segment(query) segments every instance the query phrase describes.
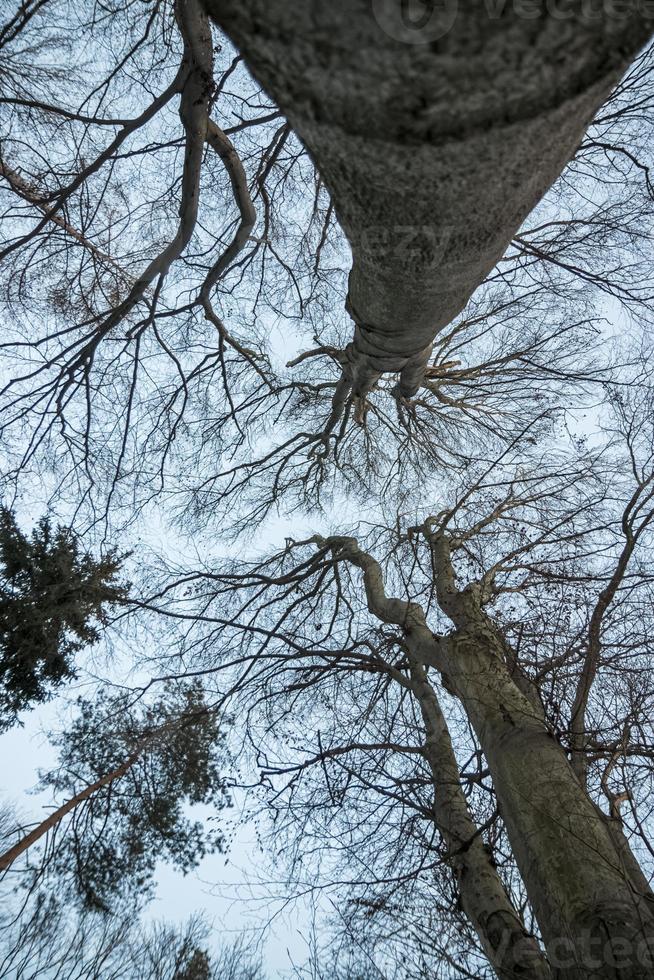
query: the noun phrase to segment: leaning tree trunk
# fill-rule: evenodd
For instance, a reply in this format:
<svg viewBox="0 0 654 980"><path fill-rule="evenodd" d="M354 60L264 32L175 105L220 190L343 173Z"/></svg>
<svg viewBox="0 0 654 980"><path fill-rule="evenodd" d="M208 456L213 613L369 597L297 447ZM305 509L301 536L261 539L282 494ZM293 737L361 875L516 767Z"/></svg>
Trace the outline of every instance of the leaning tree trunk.
<svg viewBox="0 0 654 980"><path fill-rule="evenodd" d="M433 806L434 820L447 849L447 860L454 873L462 909L475 929L488 959L499 980L514 980L518 977L528 977L532 980L551 980L550 968L535 938L527 932L503 885L496 867L472 816L461 784L459 769L445 718L434 690L421 663L410 656L410 687L420 709L425 729L424 756L430 768L434 787Z"/></svg>
<svg viewBox="0 0 654 980"><path fill-rule="evenodd" d="M549 729L541 707L519 689L508 671L506 642L481 603L476 589L456 589L447 538L436 534L431 542L438 603L457 627L441 646L435 658L466 710L484 752L511 847L550 956L553 976L559 980L640 980L654 976L654 897L622 834L616 834L607 819L589 798L562 748Z"/></svg>
<svg viewBox="0 0 654 980"><path fill-rule="evenodd" d="M353 253L347 306L355 322L354 337L345 354L344 374L355 395L364 395L384 372L400 373L399 394L409 398L421 387L434 336L455 317L504 252L518 227L557 177L575 151L591 119L651 31L645 4L569 2L474 0L421 1L422 19L412 22L404 0L203 0L209 13L234 41L257 80L275 99L310 152L328 188Z"/></svg>
<svg viewBox="0 0 654 980"><path fill-rule="evenodd" d="M654 973L654 897L630 852L626 840L617 834L589 797L572 768L564 750L549 730L542 709L515 682L507 665L507 650L504 638L484 611L476 587L457 590L446 536L425 531L432 548L435 588L439 605L455 625L454 633L439 638L429 628L423 610L418 604L386 596L381 566L351 538L315 539L319 545L330 547L338 560L348 560L362 569L369 610L382 621L402 627L411 659L437 668L464 706L486 758L500 810L515 859L546 946L553 980L650 980Z"/></svg>
<svg viewBox="0 0 654 980"><path fill-rule="evenodd" d="M136 751L123 763L84 788L55 810L28 833L24 835L13 845L0 855L0 872L5 871L24 853L35 843L61 822L66 815L74 810L93 796L102 789L121 779L131 768L141 755L145 746L142 746Z"/></svg>

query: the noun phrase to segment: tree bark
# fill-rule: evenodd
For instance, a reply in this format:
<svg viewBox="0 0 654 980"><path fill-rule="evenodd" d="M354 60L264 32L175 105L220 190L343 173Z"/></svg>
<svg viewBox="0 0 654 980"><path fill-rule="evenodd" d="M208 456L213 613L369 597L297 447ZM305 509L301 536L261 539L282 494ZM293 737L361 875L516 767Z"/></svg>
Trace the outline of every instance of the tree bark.
<svg viewBox="0 0 654 980"><path fill-rule="evenodd" d="M654 965L654 905L649 887L640 888L632 867L606 820L584 791L563 749L548 729L543 713L515 685L506 666L505 640L484 610L475 587L460 591L456 588L447 539L439 534L432 539L436 591L440 606L457 627L439 653L449 681L463 703L485 755L513 853L543 935L556 980L651 978Z"/></svg>
<svg viewBox="0 0 654 980"><path fill-rule="evenodd" d="M426 732L424 753L432 773L434 788L434 818L448 851L448 861L455 875L462 908L477 932L489 961L500 980L513 980L517 977L529 977L533 980L549 980L551 974L549 966L534 937L528 933L510 900L470 813L461 785L458 765L452 746L448 728L435 692L421 663L411 658L411 689L420 709Z"/></svg>
<svg viewBox="0 0 654 980"><path fill-rule="evenodd" d="M331 194L339 221L351 244L352 260L347 305L356 327L344 356L344 374L355 395L364 396L385 372L399 373L398 395L412 397L423 382L434 336L454 318L503 254L517 229L571 158L595 112L652 30L643 3L614 5L571 0L567 3L451 0L438 4L423 0L422 25L407 21L406 2L387 0L203 0L209 13L234 41L253 74L276 101L311 154Z"/></svg>
<svg viewBox="0 0 654 980"><path fill-rule="evenodd" d="M439 638L429 629L423 609L416 603L386 596L381 568L373 558L360 550L354 538L328 539L336 557L362 568L369 611L381 620L402 627L411 657L424 664L433 666L447 677L447 684L461 700L484 753L516 863L541 930L554 980L645 980L654 974L654 905L648 885L635 872L633 862L577 778L563 748L550 732L542 710L517 687L507 668L505 640L483 608L478 586L457 589L447 537L424 529L432 548L436 595L441 608L456 626L452 634Z"/></svg>
<svg viewBox="0 0 654 980"><path fill-rule="evenodd" d="M86 787L61 806L54 811L31 831L20 839L17 843L0 855L0 872L8 869L12 863L50 830L61 822L64 817L82 803L91 797L101 789L122 778L134 764L141 754L145 746L142 746L123 763Z"/></svg>

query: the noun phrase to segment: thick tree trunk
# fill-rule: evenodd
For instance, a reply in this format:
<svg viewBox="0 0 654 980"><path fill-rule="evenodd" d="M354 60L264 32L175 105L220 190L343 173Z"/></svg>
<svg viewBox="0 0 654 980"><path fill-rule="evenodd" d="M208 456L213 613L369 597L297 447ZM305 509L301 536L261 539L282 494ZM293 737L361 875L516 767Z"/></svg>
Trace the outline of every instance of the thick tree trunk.
<svg viewBox="0 0 654 980"><path fill-rule="evenodd" d="M422 383L434 336L456 316L504 252L516 230L572 157L593 115L651 31L643 3L605 4L571 0L567 3L449 0L444 4L422 0L423 20L412 28L406 2L390 0L203 0L210 14L235 42L255 77L275 99L310 152L331 193L338 217L353 249L348 308L355 322L355 335L345 354L345 376L357 395L365 394L384 372L400 373L399 394L411 397Z"/></svg>
<svg viewBox="0 0 654 980"><path fill-rule="evenodd" d="M643 978L653 976L654 910L647 895L640 893L608 827L580 785L562 749L510 679L502 662L498 640L484 628L462 632L453 645L449 678L464 704L484 752L513 852L538 919L556 978Z"/></svg>
<svg viewBox="0 0 654 980"><path fill-rule="evenodd" d="M652 894L622 836L615 833L578 780L563 749L548 728L541 708L517 687L508 670L505 641L483 608L478 586L457 590L446 536L431 533L425 525L424 532L431 542L436 593L439 605L456 626L453 633L443 638L431 633L420 605L386 596L380 565L350 538L328 539L337 558L348 560L362 569L369 610L381 620L402 627L411 658L439 670L464 706L485 755L513 853L542 933L554 980L645 980L654 976L654 904Z"/></svg>
<svg viewBox="0 0 654 980"><path fill-rule="evenodd" d="M422 665L412 659L410 676L412 691L419 705L426 732L424 752L432 773L434 788L434 819L448 850L448 861L455 875L462 907L477 932L489 961L500 980L514 980L518 977L528 977L534 980L550 980L550 968L535 939L525 929L505 890L468 808L461 784L458 765L452 746L448 729L435 692Z"/></svg>
<svg viewBox="0 0 654 980"><path fill-rule="evenodd" d="M452 686L463 703L483 749L511 846L544 938L556 980L651 978L654 972L654 902L643 876L638 879L626 840L619 841L578 780L562 747L549 731L542 712L515 685L506 666L505 641L485 612L474 589L459 591L455 588L447 541L442 536L432 542L438 601L457 628L437 656Z"/></svg>

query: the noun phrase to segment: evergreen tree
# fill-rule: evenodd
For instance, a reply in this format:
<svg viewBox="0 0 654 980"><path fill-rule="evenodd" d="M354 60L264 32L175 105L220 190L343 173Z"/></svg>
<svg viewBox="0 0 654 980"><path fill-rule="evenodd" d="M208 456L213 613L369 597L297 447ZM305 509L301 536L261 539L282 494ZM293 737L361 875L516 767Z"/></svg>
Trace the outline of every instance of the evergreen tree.
<svg viewBox="0 0 654 980"><path fill-rule="evenodd" d="M21 531L11 510L3 507L0 511L0 731L12 726L20 711L47 700L54 689L75 676L74 656L81 649L98 641L100 634L98 627L106 621L107 608L125 601L128 587L117 579L123 557L112 549L97 559L83 549L79 539L71 529L60 525L54 527L48 517L42 518L29 536Z"/></svg>
<svg viewBox="0 0 654 980"><path fill-rule="evenodd" d="M124 902L137 905L150 896L156 861L165 859L186 873L208 853L223 849L225 839L220 829L188 817L188 804L208 804L216 814L231 803L223 770L226 755L221 716L207 702L200 682L169 686L162 697L149 705L131 704L132 698L113 699L103 690L95 701L78 700L79 711L69 728L55 740L60 750L59 768L42 779L60 795L81 801L64 813L53 838L52 867L61 883L89 910L109 911ZM98 788L85 798L79 793L80 783Z"/></svg>

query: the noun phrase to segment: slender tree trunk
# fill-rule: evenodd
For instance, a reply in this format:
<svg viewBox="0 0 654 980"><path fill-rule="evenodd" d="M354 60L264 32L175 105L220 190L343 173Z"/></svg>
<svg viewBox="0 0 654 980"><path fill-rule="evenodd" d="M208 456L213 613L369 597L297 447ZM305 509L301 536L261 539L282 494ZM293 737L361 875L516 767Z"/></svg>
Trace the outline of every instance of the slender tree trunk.
<svg viewBox="0 0 654 980"><path fill-rule="evenodd" d="M104 787L119 779L126 774L139 757L143 750L142 746L123 763L86 787L61 806L55 810L32 830L6 851L0 855L0 871L6 870L22 854L33 844L59 823L69 813Z"/></svg>
<svg viewBox="0 0 654 980"><path fill-rule="evenodd" d="M572 764L582 785L586 786L587 770L586 739L586 713L590 693L600 664L603 620L622 583L638 540L638 533L634 534L630 521L631 511L637 503L643 487L639 485L633 495L623 515L622 528L625 540L611 577L599 595L591 616L586 641L586 649L583 666L579 678L571 711L570 727L572 751Z"/></svg>
<svg viewBox="0 0 654 980"><path fill-rule="evenodd" d="M411 669L411 689L419 705L426 731L425 756L432 773L434 789L434 818L449 853L448 860L455 874L462 907L477 932L489 961L500 980L514 980L518 977L529 977L535 980L548 980L551 976L550 968L534 937L528 933L510 900L470 813L461 785L458 766L447 726L436 695L423 666L412 658Z"/></svg>
<svg viewBox="0 0 654 980"><path fill-rule="evenodd" d="M505 251L513 235L573 155L591 119L651 31L645 5L634 2L619 6L573 0L567 3L454 0L438 4L423 0L424 18L411 22L404 2L392 0L203 0L209 13L232 38L256 78L275 99L310 152L331 193L336 212L353 250L347 307L355 323L354 336L345 353L344 375L356 395L364 395L384 372L400 373L398 394L410 398L422 384L434 336L454 318Z"/></svg>

